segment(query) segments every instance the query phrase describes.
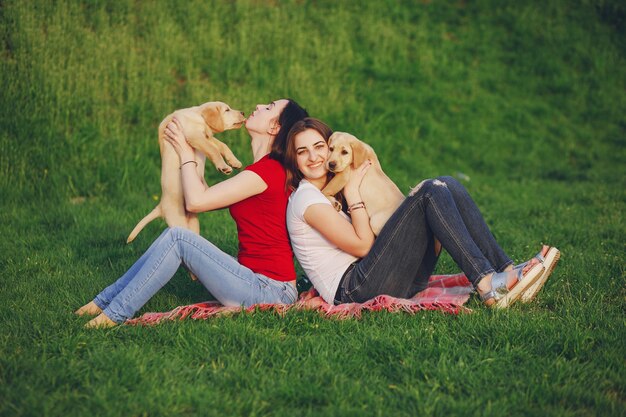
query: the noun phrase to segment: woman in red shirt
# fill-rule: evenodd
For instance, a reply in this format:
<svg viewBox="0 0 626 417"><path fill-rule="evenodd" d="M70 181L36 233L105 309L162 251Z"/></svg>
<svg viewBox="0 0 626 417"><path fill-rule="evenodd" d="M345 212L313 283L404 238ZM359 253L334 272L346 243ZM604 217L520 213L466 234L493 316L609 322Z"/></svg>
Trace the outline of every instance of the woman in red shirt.
<svg viewBox="0 0 626 417"><path fill-rule="evenodd" d="M204 185L193 164L182 164L194 158L194 149L187 143L177 120L170 123L166 130L167 139L179 155L186 210L196 213L228 207L237 227L239 242L238 260L222 251L206 239L185 228L168 228L161 235L129 270L113 284L106 288L91 301L75 312L80 315L98 315L87 323L85 327L110 327L129 319L162 287L171 279L181 264L185 265L218 301L227 306L248 306L259 303L293 303L297 300L296 275L285 220L289 191L285 188L286 176L282 165L288 132L293 124L307 116L307 112L291 99L280 99L266 105L257 105L256 109L248 118L245 125L250 136L254 162L237 175L210 187Z"/></svg>

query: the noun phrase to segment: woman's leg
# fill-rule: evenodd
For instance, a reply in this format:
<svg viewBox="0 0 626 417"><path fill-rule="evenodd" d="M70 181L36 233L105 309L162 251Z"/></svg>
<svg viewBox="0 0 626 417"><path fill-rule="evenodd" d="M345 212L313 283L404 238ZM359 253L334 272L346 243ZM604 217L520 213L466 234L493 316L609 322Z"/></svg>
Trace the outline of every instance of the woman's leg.
<svg viewBox="0 0 626 417"><path fill-rule="evenodd" d="M128 284L135 276L140 269L142 268L146 261L165 236L169 230L167 227L162 233L151 245L137 261L117 280L102 291L94 298L93 303L103 311L110 303Z"/></svg>
<svg viewBox="0 0 626 417"><path fill-rule="evenodd" d="M443 176L436 179L446 184L455 202L460 215L470 235L488 261L493 265L497 272L501 272L514 263L511 260L498 244L495 238L486 224L480 211L471 197L463 185L458 182L455 178L448 176Z"/></svg>
<svg viewBox="0 0 626 417"><path fill-rule="evenodd" d="M182 262L196 275L201 283L224 305L237 306L247 306L258 303L294 303L297 297L296 289L287 283L276 281L254 272L238 263L236 259L220 250L202 237L187 229L176 227L167 230L162 238L154 246L135 275L127 284L111 301L103 311L105 315L116 323L120 323L130 318L161 288L170 280Z"/></svg>
<svg viewBox="0 0 626 417"><path fill-rule="evenodd" d="M404 297L413 296L411 292L425 287L436 262L433 237L437 238L475 286L486 275L493 273L494 269L476 244L467 230L452 196L445 183L435 180L426 180L414 194L408 197L389 220L376 240L368 255L360 261L345 279L342 301L347 302L351 301L362 302L381 294Z"/></svg>

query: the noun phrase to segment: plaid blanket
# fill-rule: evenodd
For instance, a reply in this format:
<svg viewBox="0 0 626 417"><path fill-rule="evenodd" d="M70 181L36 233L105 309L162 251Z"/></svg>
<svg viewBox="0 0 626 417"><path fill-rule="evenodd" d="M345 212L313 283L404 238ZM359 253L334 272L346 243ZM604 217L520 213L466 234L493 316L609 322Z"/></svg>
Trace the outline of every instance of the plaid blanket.
<svg viewBox="0 0 626 417"><path fill-rule="evenodd" d="M250 313L257 311L274 311L280 314L285 314L289 309L304 310L315 310L326 317L332 317L340 319L353 318L360 318L363 311L382 311L414 313L423 310L438 310L448 313L455 314L472 311L464 306L474 289L463 273L453 275L431 275L427 288L408 299L397 298L386 295L380 295L364 303L348 303L335 306L327 303L322 299L314 288L301 293L296 303L288 305L280 304L257 304L247 308L237 307L226 307L215 301L211 301L177 307L169 312L146 313L139 317L125 322L130 325L154 325L164 320L207 319L211 317L245 312Z"/></svg>

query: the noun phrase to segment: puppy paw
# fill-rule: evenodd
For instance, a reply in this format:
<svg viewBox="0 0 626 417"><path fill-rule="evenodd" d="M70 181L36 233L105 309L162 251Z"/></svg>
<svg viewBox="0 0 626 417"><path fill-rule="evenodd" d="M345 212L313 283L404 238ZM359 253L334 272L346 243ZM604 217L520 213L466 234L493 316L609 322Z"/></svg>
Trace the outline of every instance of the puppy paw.
<svg viewBox="0 0 626 417"><path fill-rule="evenodd" d="M242 163L239 160L235 159L230 159L226 161L228 162L228 164L233 168L238 169L242 167Z"/></svg>
<svg viewBox="0 0 626 417"><path fill-rule="evenodd" d="M327 196L328 199L337 212L339 212L342 210L342 206L341 202L337 200L333 197L331 196Z"/></svg>
<svg viewBox="0 0 626 417"><path fill-rule="evenodd" d="M227 175L231 174L233 170L232 169L231 167L227 165L225 165L217 167L218 170L224 174Z"/></svg>

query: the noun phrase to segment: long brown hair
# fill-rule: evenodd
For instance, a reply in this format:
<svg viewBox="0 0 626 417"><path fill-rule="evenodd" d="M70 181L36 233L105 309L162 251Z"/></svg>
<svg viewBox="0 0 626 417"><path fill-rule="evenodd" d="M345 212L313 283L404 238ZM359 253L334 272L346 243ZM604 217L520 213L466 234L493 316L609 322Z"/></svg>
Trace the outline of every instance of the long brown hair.
<svg viewBox="0 0 626 417"><path fill-rule="evenodd" d="M297 163L297 157L295 143L295 136L307 130L311 129L317 131L324 139L327 143L333 132L330 127L318 119L307 117L295 123L290 130L287 136L287 144L284 159L284 164L286 172L286 186L288 189L295 190L298 186L304 175L298 170Z"/></svg>

